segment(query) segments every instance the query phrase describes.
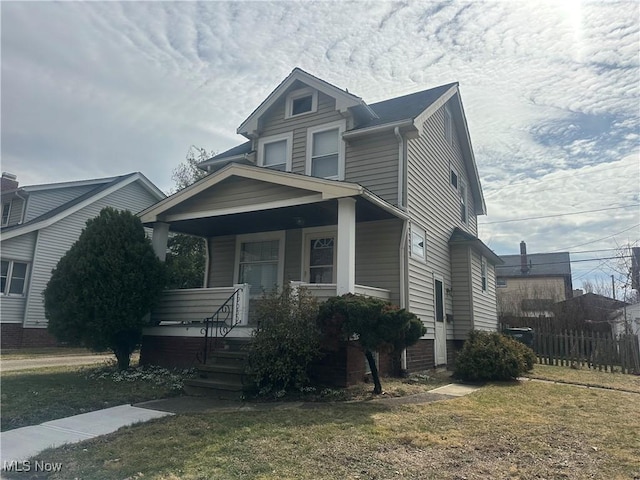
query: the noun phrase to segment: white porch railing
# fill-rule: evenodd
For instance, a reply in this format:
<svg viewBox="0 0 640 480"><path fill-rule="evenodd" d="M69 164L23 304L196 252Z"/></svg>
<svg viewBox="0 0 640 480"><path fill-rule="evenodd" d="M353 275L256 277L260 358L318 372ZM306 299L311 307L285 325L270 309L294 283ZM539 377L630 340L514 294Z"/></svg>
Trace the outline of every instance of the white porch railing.
<svg viewBox="0 0 640 480"><path fill-rule="evenodd" d="M325 301L329 298L336 295L336 284L313 284L301 282L295 282L290 282L293 287L304 287L310 291L312 295L318 298L319 301ZM376 287L366 286L356 284L354 293L357 294L389 301L391 297L391 292L388 290Z"/></svg>

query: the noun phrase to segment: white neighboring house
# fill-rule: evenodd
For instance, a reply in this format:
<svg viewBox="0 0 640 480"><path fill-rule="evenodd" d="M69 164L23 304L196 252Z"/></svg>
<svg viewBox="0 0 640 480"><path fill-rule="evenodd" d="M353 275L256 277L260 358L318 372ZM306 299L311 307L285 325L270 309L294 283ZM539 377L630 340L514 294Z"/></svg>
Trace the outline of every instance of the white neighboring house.
<svg viewBox="0 0 640 480"><path fill-rule="evenodd" d="M164 194L142 174L137 172L120 176L88 180L28 186L19 186L15 176L3 173L1 198L2 204L2 224L0 231L1 265L0 306L1 344L3 348L14 348L55 344L54 339L48 334L42 294L58 261L78 238L88 219L96 216L107 206L136 213L165 198Z"/></svg>
<svg viewBox="0 0 640 480"><path fill-rule="evenodd" d="M615 335L619 335L628 333L637 335L639 338L639 345L640 343L640 303L635 303L637 304L630 305L617 310L610 315L609 320L612 327L612 333Z"/></svg>

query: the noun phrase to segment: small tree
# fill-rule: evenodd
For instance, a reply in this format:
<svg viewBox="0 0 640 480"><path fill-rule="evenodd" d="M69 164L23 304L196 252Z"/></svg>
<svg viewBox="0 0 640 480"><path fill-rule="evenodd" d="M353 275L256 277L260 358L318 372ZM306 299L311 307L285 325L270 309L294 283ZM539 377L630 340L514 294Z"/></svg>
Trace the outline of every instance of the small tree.
<svg viewBox="0 0 640 480"><path fill-rule="evenodd" d="M146 315L158 299L165 284L166 273L164 265L156 256L138 217L127 211L119 211L107 206L96 218L88 220L79 238L58 263L44 292L44 302L46 315L49 320L48 328L58 340L85 346L95 351L112 350L116 356L119 370L128 369L131 354L141 341L142 327L146 325Z"/></svg>
<svg viewBox="0 0 640 480"><path fill-rule="evenodd" d="M374 393L379 394L383 392L374 356L372 351L379 351L397 352L417 342L425 334L426 329L418 317L404 309L399 308L383 300L350 294L332 298L320 306L319 321L322 329L326 336L346 339L357 336L366 356L374 382Z"/></svg>
<svg viewBox="0 0 640 480"><path fill-rule="evenodd" d="M292 387L299 388L304 386L309 382L308 369L312 361L320 356L320 333L316 323L318 308L317 300L304 288L293 289L287 285L280 292L276 291L263 295L257 307L258 325L254 332L249 355L249 372L253 377L261 394L284 391Z"/></svg>

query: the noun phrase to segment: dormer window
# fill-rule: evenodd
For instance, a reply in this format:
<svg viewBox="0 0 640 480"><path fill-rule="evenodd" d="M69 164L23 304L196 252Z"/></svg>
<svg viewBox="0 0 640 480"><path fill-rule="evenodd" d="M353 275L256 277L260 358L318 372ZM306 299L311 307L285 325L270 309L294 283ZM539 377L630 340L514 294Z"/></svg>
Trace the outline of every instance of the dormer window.
<svg viewBox="0 0 640 480"><path fill-rule="evenodd" d="M290 118L310 113L317 112L317 90L309 88L304 88L302 89L294 90L286 97L286 103L285 118Z"/></svg>
<svg viewBox="0 0 640 480"><path fill-rule="evenodd" d="M1 225L3 226L7 226L9 221L10 214L11 208L11 202L7 202L2 204L2 210Z"/></svg>
<svg viewBox="0 0 640 480"><path fill-rule="evenodd" d="M287 134L265 137L259 139L258 146L258 165L281 171L290 171L291 167L293 136L292 132Z"/></svg>

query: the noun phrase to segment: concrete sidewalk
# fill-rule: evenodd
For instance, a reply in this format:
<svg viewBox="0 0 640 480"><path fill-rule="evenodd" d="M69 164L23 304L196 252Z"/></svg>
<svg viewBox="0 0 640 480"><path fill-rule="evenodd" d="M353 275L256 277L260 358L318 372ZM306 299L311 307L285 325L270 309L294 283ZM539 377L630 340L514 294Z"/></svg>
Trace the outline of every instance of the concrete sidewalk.
<svg viewBox="0 0 640 480"><path fill-rule="evenodd" d="M113 432L124 426L163 417L172 413L156 411L129 405L122 405L42 423L39 425L20 428L0 433L0 465L5 465L13 461L22 462L48 448L56 447L69 443L74 443L93 438Z"/></svg>
<svg viewBox="0 0 640 480"><path fill-rule="evenodd" d="M124 426L181 413L270 410L296 408L319 408L328 404L295 402L258 403L224 400L207 397L197 397L183 396L144 402L134 405L123 405L46 422L39 425L20 428L0 433L0 465L6 465L13 461L22 462L46 449L60 446L69 443L74 443L111 433ZM445 400L466 395L478 390L480 386L450 384L427 392L401 397L382 397L372 401L390 405L419 404Z"/></svg>

